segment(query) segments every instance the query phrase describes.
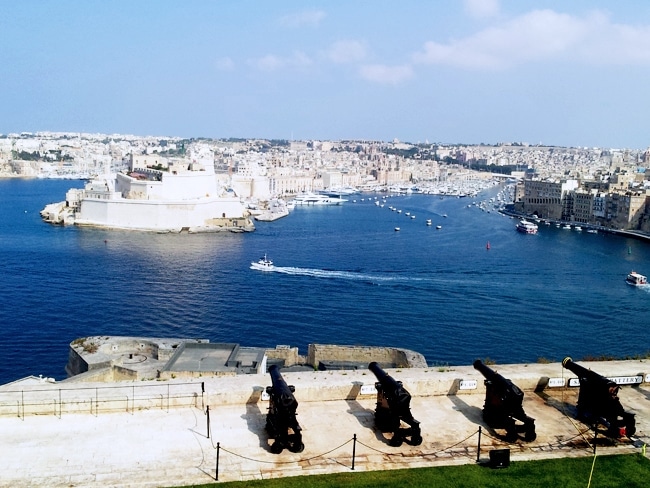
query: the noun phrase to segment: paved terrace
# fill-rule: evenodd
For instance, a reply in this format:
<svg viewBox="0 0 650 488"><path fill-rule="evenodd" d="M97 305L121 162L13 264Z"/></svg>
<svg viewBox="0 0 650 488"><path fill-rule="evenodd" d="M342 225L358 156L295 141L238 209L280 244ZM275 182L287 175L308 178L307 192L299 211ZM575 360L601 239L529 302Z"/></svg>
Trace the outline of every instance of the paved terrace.
<svg viewBox="0 0 650 488"><path fill-rule="evenodd" d="M217 448L219 444L219 481L257 479L339 472L351 472L474 463L487 460L492 449L509 449L511 462L556 457L591 456L594 433L574 418L578 388L549 386L576 376L558 363L491 366L525 391L524 410L536 420L537 440L528 443L521 440L510 444L481 421L484 396L483 376L470 365L440 372L437 368L385 370L412 394L411 412L421 423L423 442L418 446L390 447L385 436L373 428L375 376L369 371L295 372L282 373L287 383L294 385L305 448L302 453L271 454L264 426L268 403L262 396L262 389L270 384L270 375L246 375L191 381L129 382L125 384L45 382L34 385L11 384L0 387L0 486L150 487L207 483L216 480ZM625 409L637 414L637 435L632 439L625 438L616 442L600 437L596 442L598 454L640 452L650 433L650 364L644 361L579 363L607 376L634 377L644 380L640 385L621 387L620 399ZM481 451L477 452L479 426L482 430ZM353 437L357 434L353 470Z"/></svg>

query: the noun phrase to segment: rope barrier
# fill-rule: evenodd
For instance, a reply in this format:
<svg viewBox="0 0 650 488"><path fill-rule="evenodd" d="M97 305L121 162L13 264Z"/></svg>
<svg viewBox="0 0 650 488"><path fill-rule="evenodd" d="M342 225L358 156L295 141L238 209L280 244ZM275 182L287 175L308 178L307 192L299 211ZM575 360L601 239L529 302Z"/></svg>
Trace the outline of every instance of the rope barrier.
<svg viewBox="0 0 650 488"><path fill-rule="evenodd" d="M320 454L307 458L302 458L298 460L290 461L272 461L260 460L252 458L247 457L240 454L235 453L224 448L225 447L220 446L219 449L239 458L254 462L270 464L288 464L299 463L312 460L321 457L325 456L333 452L350 443L354 439L350 439L342 444L330 450Z"/></svg>

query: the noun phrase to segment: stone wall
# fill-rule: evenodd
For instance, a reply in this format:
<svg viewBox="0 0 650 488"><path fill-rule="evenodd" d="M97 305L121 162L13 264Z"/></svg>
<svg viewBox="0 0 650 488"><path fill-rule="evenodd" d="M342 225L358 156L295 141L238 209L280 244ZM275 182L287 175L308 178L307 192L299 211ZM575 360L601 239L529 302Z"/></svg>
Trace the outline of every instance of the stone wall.
<svg viewBox="0 0 650 488"><path fill-rule="evenodd" d="M266 356L270 359L283 360L285 366L302 365L307 363L307 357L299 355L298 347L291 347L287 345L279 345L272 349L266 349Z"/></svg>
<svg viewBox="0 0 650 488"><path fill-rule="evenodd" d="M310 344L307 357L307 363L316 367L322 362L354 362L369 363L374 361L381 364L402 368L425 367L427 366L424 356L416 352L404 349L385 347L349 346L314 344Z"/></svg>

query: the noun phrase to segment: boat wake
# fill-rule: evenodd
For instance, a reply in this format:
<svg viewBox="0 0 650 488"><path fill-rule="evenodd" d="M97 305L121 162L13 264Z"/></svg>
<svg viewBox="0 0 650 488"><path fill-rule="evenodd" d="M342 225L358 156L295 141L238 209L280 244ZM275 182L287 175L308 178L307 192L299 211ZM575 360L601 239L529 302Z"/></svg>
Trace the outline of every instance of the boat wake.
<svg viewBox="0 0 650 488"><path fill-rule="evenodd" d="M305 268L293 267L282 267L274 266L266 271L289 275L300 276L305 276L319 278L348 280L365 282L369 282L374 284L389 283L393 284L418 281L429 281L425 278L405 276L388 275L361 273L363 272L329 270Z"/></svg>

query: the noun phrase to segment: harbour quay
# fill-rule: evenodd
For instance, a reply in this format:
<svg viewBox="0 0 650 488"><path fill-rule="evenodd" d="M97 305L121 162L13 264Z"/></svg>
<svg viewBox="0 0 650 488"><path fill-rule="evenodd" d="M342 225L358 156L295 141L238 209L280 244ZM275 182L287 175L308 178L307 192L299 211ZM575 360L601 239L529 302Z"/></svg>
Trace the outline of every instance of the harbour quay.
<svg viewBox="0 0 650 488"><path fill-rule="evenodd" d="M3 454L0 458L0 486L153 487L319 474L480 463L490 464L499 459L509 462L555 458L645 452L650 425L650 366L647 360L575 362L617 384L619 404L636 419L635 434L610 437L577 419L577 407L581 389L577 374L558 363L488 365L490 370L512 382L523 394L522 409L535 422L536 439L509 438L501 428L489 427L484 418L488 387L485 375L474 366L381 367L410 394L409 409L421 432L421 442L391 445L392 434L377 429L375 414L379 404L378 379L369 368L291 371L283 368L281 374L297 403L297 417L301 430L303 449L296 453L287 449L275 454L265 425L269 410L272 379L267 372L146 380L108 381L52 381L43 377L0 386L0 428L3 433Z"/></svg>

